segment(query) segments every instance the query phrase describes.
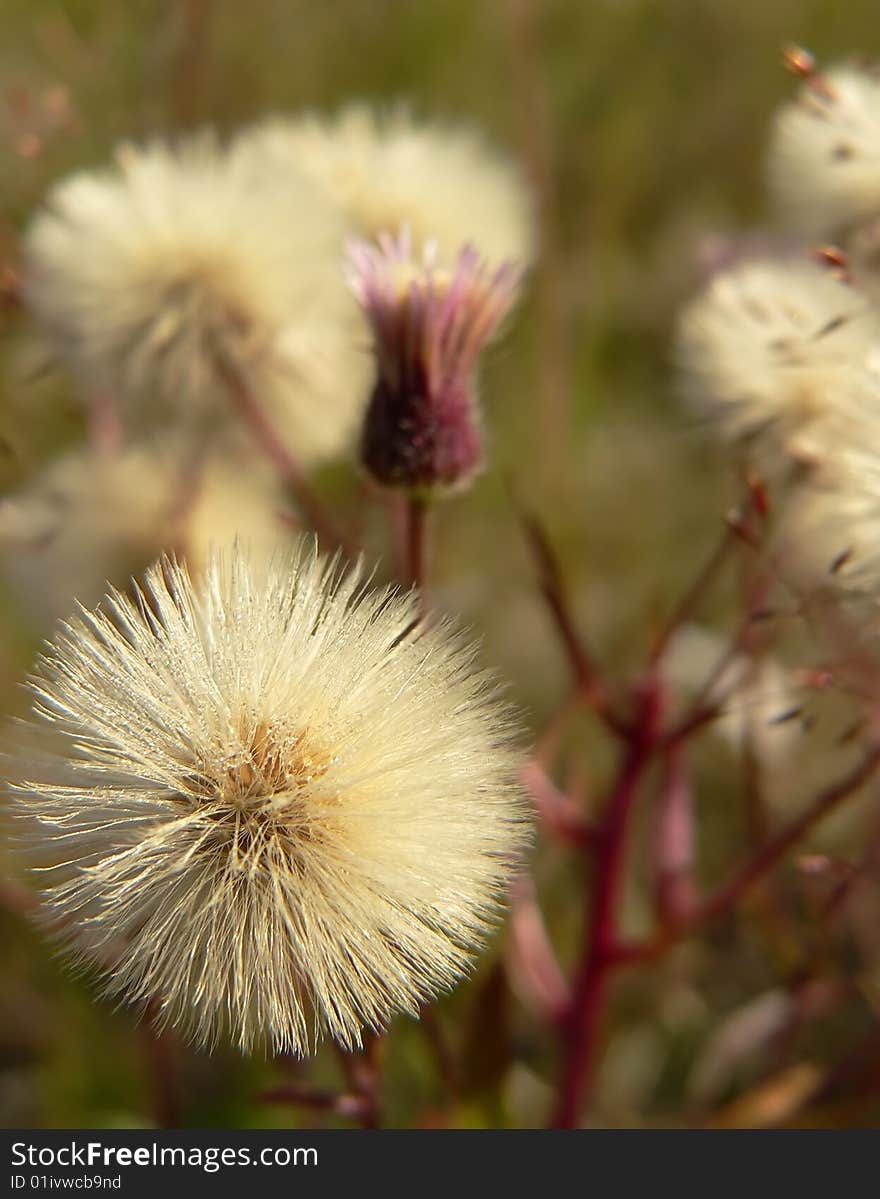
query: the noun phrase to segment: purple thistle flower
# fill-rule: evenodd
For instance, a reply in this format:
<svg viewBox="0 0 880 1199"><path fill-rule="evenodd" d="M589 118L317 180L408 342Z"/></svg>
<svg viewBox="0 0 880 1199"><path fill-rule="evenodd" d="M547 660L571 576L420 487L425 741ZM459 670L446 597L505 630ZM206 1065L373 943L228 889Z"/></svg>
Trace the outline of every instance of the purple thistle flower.
<svg viewBox="0 0 880 1199"><path fill-rule="evenodd" d="M405 228L396 239L384 233L376 245L357 241L349 247L349 284L371 323L378 372L366 418L361 448L364 465L380 484L414 491L460 487L470 480L483 463L483 447L473 376L478 354L496 331L515 300L522 271L509 262L492 272L472 244L463 246L451 271L437 265L435 246L428 245L420 262L412 258L410 234Z"/></svg>

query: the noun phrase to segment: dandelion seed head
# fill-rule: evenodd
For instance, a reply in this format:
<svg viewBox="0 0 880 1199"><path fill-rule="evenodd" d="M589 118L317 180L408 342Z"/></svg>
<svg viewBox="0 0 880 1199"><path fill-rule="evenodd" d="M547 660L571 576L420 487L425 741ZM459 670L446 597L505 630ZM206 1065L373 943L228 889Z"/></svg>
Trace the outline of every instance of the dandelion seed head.
<svg viewBox="0 0 880 1199"><path fill-rule="evenodd" d="M109 584L124 588L132 576L139 576L163 552L176 552L196 575L206 566L211 546L230 546L238 536L247 541L254 551L268 557L288 536L282 520L285 499L275 481L258 465L237 454L234 461L222 456L194 458L191 449L165 440L109 454L87 450L71 451L49 464L17 492L0 501L0 574L18 602L23 618L40 630L69 615L77 601L90 606L99 602Z"/></svg>
<svg viewBox="0 0 880 1199"><path fill-rule="evenodd" d="M849 392L850 403L839 411L838 419L825 430L825 452L819 464L791 494L781 536L788 546L791 563L807 584L874 600L880 587L880 448L878 441L878 416L880 412L880 371L862 371L860 392Z"/></svg>
<svg viewBox="0 0 880 1199"><path fill-rule="evenodd" d="M530 197L521 174L513 164L489 146L476 130L438 122L421 122L401 106L383 114L361 103L344 108L337 117L274 118L256 127L248 137L251 154L279 162L295 161L343 214L351 231L371 240L386 232L396 235L408 225L417 253L434 241L440 262L452 266L463 243L474 243L490 261L514 260L526 264L534 258L534 231Z"/></svg>
<svg viewBox="0 0 880 1199"><path fill-rule="evenodd" d="M799 458L821 453L823 424L858 386L858 373L878 356L880 324L871 303L862 293L813 260L797 258L748 261L714 276L705 289L684 309L678 324L676 352L683 394L690 405L718 422L723 435L733 440L765 441L770 432L773 446Z"/></svg>
<svg viewBox="0 0 880 1199"><path fill-rule="evenodd" d="M113 593L97 611L84 611L56 637L32 683L36 708L30 730L51 739L48 748L25 757L16 791L25 826L50 868L45 904L70 949L102 971L107 992L159 1010L160 1019L205 1046L228 1036L245 1051L263 1045L304 1054L324 1030L348 1048L359 1043L362 1027L381 1028L395 1012L410 1012L461 977L492 925L526 833L511 719L492 679L474 667L473 650L442 624L419 623L414 598L367 588L357 570L343 575L304 546L257 568L245 550L213 557L197 587L181 567L165 562L152 569L139 600Z"/></svg>
<svg viewBox="0 0 880 1199"><path fill-rule="evenodd" d="M84 392L108 394L133 432L187 428L201 435L226 433L236 422L219 367L221 360L243 373L268 410L286 425L301 460L337 453L346 444L355 424L360 389L367 385L354 333L357 314L339 278L343 227L319 193L290 162L262 176L247 159L205 132L172 144L122 145L111 169L77 174L57 185L27 231L24 244L24 294L51 353L73 370Z"/></svg>
<svg viewBox="0 0 880 1199"><path fill-rule="evenodd" d="M843 64L808 76L796 99L783 106L775 117L768 158L769 183L777 203L791 225L807 237L838 238L865 221L880 218L880 72L875 68Z"/></svg>

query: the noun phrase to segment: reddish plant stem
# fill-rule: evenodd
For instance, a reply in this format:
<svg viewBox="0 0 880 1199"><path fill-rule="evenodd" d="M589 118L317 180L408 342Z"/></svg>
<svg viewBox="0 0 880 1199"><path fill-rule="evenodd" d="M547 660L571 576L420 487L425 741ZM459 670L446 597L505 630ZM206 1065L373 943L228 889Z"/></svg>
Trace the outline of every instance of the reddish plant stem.
<svg viewBox="0 0 880 1199"><path fill-rule="evenodd" d="M720 703L716 704L695 705L689 713L676 725L665 733L663 739L663 748L670 751L676 748L689 739L706 726L717 720L723 714L723 707Z"/></svg>
<svg viewBox="0 0 880 1199"><path fill-rule="evenodd" d="M341 549L351 557L352 549L347 539L335 525L323 505L310 486L297 459L280 438L263 406L237 367L218 353L216 357L217 369L228 389L230 395L261 453L272 465L293 496L311 526L330 547Z"/></svg>
<svg viewBox="0 0 880 1199"><path fill-rule="evenodd" d="M358 1120L362 1128L377 1129L381 1127L380 1093L381 1083L381 1074L379 1055L382 1037L368 1030L364 1033L363 1046L360 1052L349 1052L338 1047L342 1067L352 1096L359 1101Z"/></svg>
<svg viewBox="0 0 880 1199"><path fill-rule="evenodd" d="M529 793L540 819L549 830L561 840L580 846L585 849L594 850L599 840L596 830L586 822L582 813L569 794L558 789L539 762L534 757L522 767L521 778Z"/></svg>
<svg viewBox="0 0 880 1199"><path fill-rule="evenodd" d="M439 1078L450 1102L456 1102L459 1090L459 1071L455 1056L433 1007L425 1006L420 1011L419 1020L429 1047L433 1055Z"/></svg>
<svg viewBox="0 0 880 1199"><path fill-rule="evenodd" d="M765 876L813 827L868 780L880 766L880 747L873 747L863 760L843 778L822 791L801 815L768 842L715 891L677 921L669 924L650 940L634 946L620 943L616 923L631 812L643 778L664 741L658 734L660 698L656 684L645 690L636 727L608 801L595 850L595 881L583 955L574 982L570 1007L563 1020L563 1067L551 1127L576 1128L594 1076L598 1043L611 975L617 967L660 958L674 943L734 907L749 889Z"/></svg>
<svg viewBox="0 0 880 1199"><path fill-rule="evenodd" d="M760 579L756 585L745 615L732 637L729 644L706 678L690 709L675 726L664 734L663 741L665 749L671 749L687 740L704 726L719 717L723 713L725 697L714 693L724 674L744 651L748 645L755 624L763 615L764 607L774 580L769 574Z"/></svg>
<svg viewBox="0 0 880 1199"><path fill-rule="evenodd" d="M149 1005L143 1027L143 1035L146 1054L150 1069L154 1120L158 1128L176 1128L181 1126L176 1062L176 1042L171 1033L157 1029L154 1023L159 1013L159 1004L155 1001Z"/></svg>
<svg viewBox="0 0 880 1199"><path fill-rule="evenodd" d="M427 554L428 548L428 522L429 502L423 497L409 494L405 497L404 524L404 539L403 568L406 582L418 589L423 611L426 601Z"/></svg>
<svg viewBox="0 0 880 1199"><path fill-rule="evenodd" d="M179 0L177 15L179 23L178 41L169 89L173 117L176 125L180 127L194 126L198 121L203 100L209 57L214 0Z"/></svg>
<svg viewBox="0 0 880 1199"><path fill-rule="evenodd" d="M580 965L575 976L570 1007L563 1022L563 1064L557 1097L550 1124L554 1128L573 1128L577 1125L595 1074L596 1055L607 996L610 972L615 963L615 953L618 942L617 907L623 876L630 819L640 785L655 753L660 712L660 688L652 676L642 692L635 727L605 808L595 851L591 909L586 924L586 939Z"/></svg>
<svg viewBox="0 0 880 1199"><path fill-rule="evenodd" d="M730 911L753 885L759 881L817 824L843 801L852 795L875 774L880 763L880 747L872 747L859 764L840 780L822 791L800 816L783 829L731 875L729 879L692 909L680 922L662 931L656 936L640 944L618 944L611 955L618 964L641 962L659 958L671 945L689 935L713 919Z"/></svg>
<svg viewBox="0 0 880 1199"><path fill-rule="evenodd" d="M0 260L0 315L20 313L24 311L24 305L19 274L10 263Z"/></svg>
<svg viewBox="0 0 880 1199"><path fill-rule="evenodd" d="M630 732L628 724L613 709L605 686L593 661L592 656L574 621L565 591L562 572L557 556L539 521L521 510L520 517L537 569L540 588L574 678L578 696L584 702L590 705L609 730L619 737L627 738Z"/></svg>
<svg viewBox="0 0 880 1199"><path fill-rule="evenodd" d="M651 660L656 663L664 653L673 637L694 615L724 566L732 549L739 544L740 539L730 524L726 523L720 538L655 642L651 655Z"/></svg>
<svg viewBox="0 0 880 1199"><path fill-rule="evenodd" d="M420 617L425 617L428 609L428 593L427 589L430 500L423 495L391 492L386 509L396 561L396 571L402 583L417 590ZM436 1063L439 1076L451 1101L455 1099L458 1085L458 1067L453 1053L443 1035L443 1031L433 1011L426 1005L419 1010L420 1027Z"/></svg>

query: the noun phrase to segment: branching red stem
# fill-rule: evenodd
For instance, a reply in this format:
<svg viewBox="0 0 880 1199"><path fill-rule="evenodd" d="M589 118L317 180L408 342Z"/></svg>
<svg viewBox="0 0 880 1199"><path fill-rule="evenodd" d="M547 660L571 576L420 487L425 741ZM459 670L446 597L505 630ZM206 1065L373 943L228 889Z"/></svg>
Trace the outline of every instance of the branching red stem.
<svg viewBox="0 0 880 1199"><path fill-rule="evenodd" d="M880 748L873 746L859 764L845 776L819 793L802 814L768 841L763 847L733 873L728 880L707 896L680 921L664 930L655 937L640 944L618 945L612 955L618 964L642 962L660 958L671 945L694 932L717 917L731 911L749 889L769 873L794 846L840 803L854 794L874 775L880 765Z"/></svg>
<svg viewBox="0 0 880 1199"><path fill-rule="evenodd" d="M650 677L642 693L634 734L624 754L605 808L594 859L594 879L589 916L585 924L585 944L572 989L571 1003L563 1025L563 1064L558 1093L550 1124L557 1128L576 1128L594 1075L597 1046L617 940L617 906L625 862L627 833L638 790L655 752L660 711L660 690L655 679Z"/></svg>

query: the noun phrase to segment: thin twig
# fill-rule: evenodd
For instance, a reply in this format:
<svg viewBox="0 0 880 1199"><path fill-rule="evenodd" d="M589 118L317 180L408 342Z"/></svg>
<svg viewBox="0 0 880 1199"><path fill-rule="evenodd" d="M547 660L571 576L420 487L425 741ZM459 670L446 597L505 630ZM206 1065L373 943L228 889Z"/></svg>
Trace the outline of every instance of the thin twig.
<svg viewBox="0 0 880 1199"><path fill-rule="evenodd" d="M727 521L720 538L656 640L651 653L651 660L656 663L666 651L673 637L694 615L726 563L731 550L740 543L740 538Z"/></svg>
<svg viewBox="0 0 880 1199"><path fill-rule="evenodd" d="M324 506L312 490L297 459L280 438L263 406L238 368L219 352L215 359L218 371L228 389L229 393L260 451L273 466L294 497L310 524L322 539L332 548L340 548L350 556L353 551L347 539L332 521Z"/></svg>
<svg viewBox="0 0 880 1199"><path fill-rule="evenodd" d="M585 642L577 628L568 603L559 562L547 536L536 518L520 510L520 519L537 568L540 588L555 626L581 698L592 707L606 726L618 736L627 737L629 730L627 724L612 710L609 697Z"/></svg>
<svg viewBox="0 0 880 1199"><path fill-rule="evenodd" d="M201 111L208 65L214 4L213 0L178 0L177 13L180 24L180 30L170 85L170 99L175 123L180 126L190 126L197 122Z"/></svg>
<svg viewBox="0 0 880 1199"><path fill-rule="evenodd" d="M539 816L549 830L562 840L582 848L595 849L600 841L598 831L588 824L580 810L568 794L558 789L537 759L531 759L522 768L521 777L532 799Z"/></svg>
<svg viewBox="0 0 880 1199"><path fill-rule="evenodd" d="M772 838L756 853L733 873L728 880L700 902L678 923L663 930L656 936L642 943L617 945L613 955L619 963L631 963L651 960L662 956L671 945L694 932L717 917L731 911L750 889L776 866L786 853L842 802L857 792L875 773L880 763L880 748L873 746L860 763L844 777L820 792L802 814Z"/></svg>

